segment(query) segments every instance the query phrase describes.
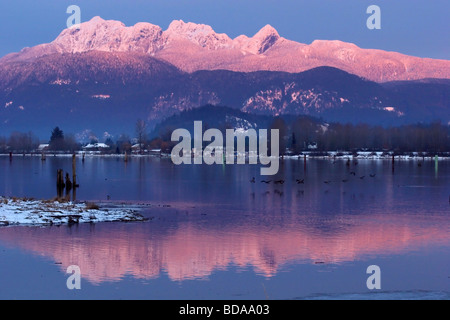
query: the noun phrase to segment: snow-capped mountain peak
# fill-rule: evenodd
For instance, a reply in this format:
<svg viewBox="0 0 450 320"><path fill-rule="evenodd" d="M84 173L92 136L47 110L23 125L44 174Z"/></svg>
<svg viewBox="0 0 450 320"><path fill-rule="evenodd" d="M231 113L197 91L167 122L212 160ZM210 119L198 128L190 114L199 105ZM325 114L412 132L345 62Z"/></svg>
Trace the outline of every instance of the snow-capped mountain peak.
<svg viewBox="0 0 450 320"><path fill-rule="evenodd" d="M234 46L242 51L257 55L258 54L262 54L272 47L281 38L276 29L269 25L266 25L260 30L251 38L243 35L238 37L234 39Z"/></svg>
<svg viewBox="0 0 450 320"><path fill-rule="evenodd" d="M186 72L221 69L247 72L264 70L296 73L322 66L334 67L365 78L379 82L431 78L450 78L450 61L413 57L394 52L390 52L377 49L362 49L354 44L336 40L315 40L310 45L288 40L280 36L276 29L268 24L251 37L244 35L231 39L227 34L215 32L211 26L178 20L173 21L164 32L159 26L144 22L127 27L122 22L94 17L89 21L82 23L78 29L74 28L65 29L53 42L23 49L20 53L12 53L0 59L0 63L16 61L31 61L47 55L85 53L91 51L146 54L169 63Z"/></svg>
<svg viewBox="0 0 450 320"><path fill-rule="evenodd" d="M216 33L211 26L178 20L172 21L165 32L158 26L149 23L141 22L129 27L125 26L121 21L105 20L97 16L82 24L79 29L66 29L51 43L57 47L57 52L79 53L94 50L112 52L117 51L122 52L133 51L149 53L154 53L173 41L188 41L206 49L213 50L232 48L254 54L262 54L271 47L281 38L276 29L269 25L265 26L252 37L242 36L233 40L227 35L223 33Z"/></svg>
<svg viewBox="0 0 450 320"><path fill-rule="evenodd" d="M185 22L182 20L175 20L170 23L169 28L165 31L167 34L174 35L191 37L197 35L201 35L205 36L211 33L215 33L212 27L204 24L198 24L190 22Z"/></svg>
<svg viewBox="0 0 450 320"><path fill-rule="evenodd" d="M280 36L275 28L274 28L270 25L268 24L262 28L255 34L253 38L256 39L266 40L268 38L272 38L279 39L280 37Z"/></svg>
<svg viewBox="0 0 450 320"><path fill-rule="evenodd" d="M213 30L211 26L203 24L198 24L190 22L185 22L182 20L175 20L170 24L168 28L163 34L167 37L168 43L175 39L176 40L186 40L205 48L212 50L215 50L225 48L230 48L232 45L232 40L225 34L221 34L217 33Z"/></svg>
<svg viewBox="0 0 450 320"><path fill-rule="evenodd" d="M113 51L122 52L133 51L147 53L151 53L161 47L162 43L162 31L160 27L149 23L139 23L130 27L126 27L121 21L105 20L99 17L94 17L89 21L81 24L79 28L66 29L51 43L57 48L59 52L70 53L74 53L85 52L94 50L98 51L115 52Z"/></svg>

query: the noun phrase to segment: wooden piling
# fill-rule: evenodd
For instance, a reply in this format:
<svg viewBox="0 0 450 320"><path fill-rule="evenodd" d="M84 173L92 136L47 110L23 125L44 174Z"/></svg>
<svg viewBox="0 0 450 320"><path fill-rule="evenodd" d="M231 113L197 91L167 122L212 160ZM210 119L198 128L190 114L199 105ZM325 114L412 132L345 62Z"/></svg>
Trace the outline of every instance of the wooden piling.
<svg viewBox="0 0 450 320"><path fill-rule="evenodd" d="M56 182L57 188L60 189L61 187L60 180L60 176L61 172L60 171L62 170L58 169L57 168L57 173Z"/></svg>
<svg viewBox="0 0 450 320"><path fill-rule="evenodd" d="M76 194L77 187L74 186L72 190L72 201L73 201L75 202L77 197Z"/></svg>
<svg viewBox="0 0 450 320"><path fill-rule="evenodd" d="M396 156L392 155L392 171L394 174L395 162L395 160L394 162L395 157Z"/></svg>
<svg viewBox="0 0 450 320"><path fill-rule="evenodd" d="M438 170L438 155L435 155L435 171L437 174Z"/></svg>
<svg viewBox="0 0 450 320"><path fill-rule="evenodd" d="M63 170L61 168L59 171L59 179L61 188L65 188L65 186L63 174Z"/></svg>
<svg viewBox="0 0 450 320"><path fill-rule="evenodd" d="M69 173L66 173L65 182L66 194L68 194L68 193L72 188L72 183L69 176Z"/></svg>
<svg viewBox="0 0 450 320"><path fill-rule="evenodd" d="M76 177L76 156L74 153L72 156L72 179L73 185L76 189L77 186Z"/></svg>
<svg viewBox="0 0 450 320"><path fill-rule="evenodd" d="M62 169L58 169L57 172L56 184L57 188L57 194L58 198L62 198L63 191L65 187L65 185L63 175L63 171Z"/></svg>

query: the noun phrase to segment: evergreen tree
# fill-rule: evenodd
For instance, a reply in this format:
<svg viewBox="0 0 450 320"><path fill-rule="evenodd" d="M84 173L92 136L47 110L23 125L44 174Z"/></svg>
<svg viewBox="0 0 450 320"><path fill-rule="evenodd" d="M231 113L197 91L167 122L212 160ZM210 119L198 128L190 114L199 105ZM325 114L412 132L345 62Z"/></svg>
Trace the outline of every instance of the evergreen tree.
<svg viewBox="0 0 450 320"><path fill-rule="evenodd" d="M62 130L57 126L52 131L49 144L49 149L52 150L56 151L60 151L64 150L65 146L64 134Z"/></svg>

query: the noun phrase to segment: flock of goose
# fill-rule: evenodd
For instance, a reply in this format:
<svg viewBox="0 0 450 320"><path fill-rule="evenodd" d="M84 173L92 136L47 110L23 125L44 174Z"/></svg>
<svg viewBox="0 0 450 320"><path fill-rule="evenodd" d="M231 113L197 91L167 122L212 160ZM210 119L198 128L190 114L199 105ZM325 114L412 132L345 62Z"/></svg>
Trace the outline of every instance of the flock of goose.
<svg viewBox="0 0 450 320"><path fill-rule="evenodd" d="M277 180L274 180L273 183L276 184L284 184L285 182L285 180L281 179ZM295 180L297 184L304 184L305 182L305 178L301 179L297 179ZM273 181L271 180L261 180L260 182L262 183L269 184ZM325 184L329 184L333 182L332 180L327 180L323 181ZM374 173L372 173L368 175L372 178L373 178L377 175ZM252 183L256 183L256 180L254 176L250 181ZM349 181L349 179L343 179L340 181L344 182L344 183ZM358 179L363 179L367 176L363 175L358 177L360 178ZM356 173L352 171L353 172L350 172L351 175L356 176Z"/></svg>
<svg viewBox="0 0 450 320"><path fill-rule="evenodd" d="M267 185L272 183L275 185L282 185L287 181L283 179L279 179L277 180L260 180L260 183L267 184ZM325 180L322 182L326 185L329 185L334 182L338 182L342 181L342 183L345 183L351 180L348 178L339 180L335 181L329 180ZM295 179L295 184L300 185L304 185L305 183L305 178L297 179L299 178ZM353 172L349 172L350 176L355 176L355 178L360 178L358 179L362 180L366 177L365 175L359 176L356 175L356 172L352 171ZM280 196L284 196L284 192L275 188L274 193ZM298 190L297 192L297 196L301 196L304 195L304 190ZM254 184L257 182L255 177L252 177L252 179L250 179L250 183ZM370 172L369 177L373 178L377 175L375 173L371 173ZM267 190L262 194L264 195L268 195L272 192ZM323 192L328 193L329 193L330 190L328 188ZM252 192L253 197L254 196L254 192Z"/></svg>
<svg viewBox="0 0 450 320"><path fill-rule="evenodd" d="M281 179L277 180L274 180L273 183L276 184L281 184L281 185L285 183L285 180ZM297 179L295 180L297 184L304 184L305 182L305 178L301 179ZM273 181L271 180L261 180L260 182L262 183L269 184ZM329 184L333 182L332 180L327 180L323 181L325 184ZM375 173L371 173L368 175L372 178L373 178L377 175ZM351 165L350 160L347 160L346 165L348 168ZM252 183L256 183L256 180L254 176L250 181ZM350 175L356 176L356 172L351 170ZM349 179L343 179L341 180L344 184L345 183L349 181ZM354 166L358 165L358 161L354 159ZM358 179L363 179L367 176L363 175L358 177L360 178ZM337 163L334 159L333 164Z"/></svg>

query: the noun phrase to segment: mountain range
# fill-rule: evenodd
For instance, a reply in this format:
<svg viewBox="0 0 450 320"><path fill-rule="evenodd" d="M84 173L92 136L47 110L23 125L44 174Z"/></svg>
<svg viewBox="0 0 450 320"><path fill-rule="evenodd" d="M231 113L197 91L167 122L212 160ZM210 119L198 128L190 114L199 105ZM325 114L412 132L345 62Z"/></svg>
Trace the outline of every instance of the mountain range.
<svg viewBox="0 0 450 320"><path fill-rule="evenodd" d="M0 134L18 130L33 131L46 135L56 124L74 133L85 129L116 134L132 130L137 117L155 124L174 114L204 105L224 105L247 113L274 116L285 114L303 114L320 117L327 121L364 122L387 125L439 120L450 122L450 61L413 57L397 53L371 49L362 49L353 44L339 41L318 40L308 45L284 39L268 24L252 37L240 36L232 39L225 34L216 33L210 26L174 20L165 32L158 26L143 22L129 27L118 21L106 21L97 16L77 28L64 29L54 41L9 54L0 59Z"/></svg>

